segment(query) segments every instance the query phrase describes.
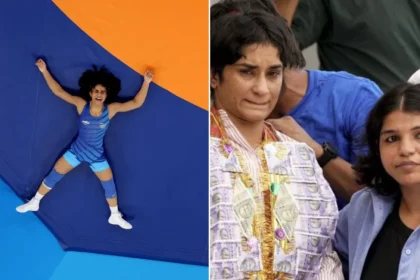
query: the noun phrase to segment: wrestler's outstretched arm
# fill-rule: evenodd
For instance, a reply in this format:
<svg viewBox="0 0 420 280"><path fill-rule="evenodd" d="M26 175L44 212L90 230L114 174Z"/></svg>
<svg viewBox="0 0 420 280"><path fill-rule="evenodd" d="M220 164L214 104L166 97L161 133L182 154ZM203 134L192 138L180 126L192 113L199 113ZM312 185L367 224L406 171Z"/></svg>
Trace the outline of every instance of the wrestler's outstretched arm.
<svg viewBox="0 0 420 280"><path fill-rule="evenodd" d="M78 110L79 114L82 111L84 106L85 106L86 102L83 98L76 96L74 96L65 91L57 81L52 77L47 68L47 67L46 63L41 59L36 60L36 65L40 71L43 75L49 87L54 94L65 101L76 106Z"/></svg>
<svg viewBox="0 0 420 280"><path fill-rule="evenodd" d="M109 114L109 118L111 119L116 113L123 112L127 112L138 108L142 106L146 98L148 91L151 80L152 82L153 76L153 72L150 70L146 70L144 77L144 81L142 87L133 99L127 102L121 103L116 102L111 104L108 106Z"/></svg>

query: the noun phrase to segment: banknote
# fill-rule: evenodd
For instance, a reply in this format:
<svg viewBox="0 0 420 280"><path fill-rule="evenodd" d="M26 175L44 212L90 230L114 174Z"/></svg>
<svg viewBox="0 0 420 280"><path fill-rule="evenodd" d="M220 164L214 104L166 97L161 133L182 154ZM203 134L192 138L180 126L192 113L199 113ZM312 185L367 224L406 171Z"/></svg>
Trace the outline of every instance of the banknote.
<svg viewBox="0 0 420 280"><path fill-rule="evenodd" d="M241 276L242 278L242 273L239 272L238 265L237 261L229 261L225 262L212 262L210 268L210 278L211 280L230 279L228 280L240 279Z"/></svg>
<svg viewBox="0 0 420 280"><path fill-rule="evenodd" d="M296 225L295 230L299 232L317 235L320 235L325 237L329 237L334 236L337 223L337 219L331 218L316 218L304 217L300 216L297 221Z"/></svg>
<svg viewBox="0 0 420 280"><path fill-rule="evenodd" d="M249 198L236 203L235 198L233 204L233 208L240 221L243 220L253 219L254 214L255 210L255 205L252 198Z"/></svg>
<svg viewBox="0 0 420 280"><path fill-rule="evenodd" d="M291 175L292 173L292 169L289 162L287 161L273 161L268 164L268 168L270 173L281 175Z"/></svg>
<svg viewBox="0 0 420 280"><path fill-rule="evenodd" d="M250 199L248 199L234 205L234 210L235 214L237 217L242 229L247 237L251 236L252 234L253 217L255 212L255 206Z"/></svg>
<svg viewBox="0 0 420 280"><path fill-rule="evenodd" d="M276 271L293 275L297 275L298 269L298 251L296 250L291 253L287 255L285 254L278 244L276 244L275 250L273 270Z"/></svg>
<svg viewBox="0 0 420 280"><path fill-rule="evenodd" d="M296 280L310 280L317 279L319 276L319 272L311 272L299 271L297 276L293 279Z"/></svg>
<svg viewBox="0 0 420 280"><path fill-rule="evenodd" d="M312 167L314 163L313 164L312 158L311 156L313 152L310 152L308 147L305 145L296 144L292 149L291 163L293 167Z"/></svg>
<svg viewBox="0 0 420 280"><path fill-rule="evenodd" d="M317 182L316 179L316 171L314 167L312 166L309 166L305 167L294 167L294 173L306 181L311 182Z"/></svg>
<svg viewBox="0 0 420 280"><path fill-rule="evenodd" d="M230 179L229 174L225 173L221 168L217 168L210 170L210 187L213 187L221 185L226 186L226 185L230 185Z"/></svg>
<svg viewBox="0 0 420 280"><path fill-rule="evenodd" d="M229 186L218 186L220 187L215 187L210 189L210 207L214 206L221 203L226 203L231 204L232 202L232 195L233 197L232 188Z"/></svg>
<svg viewBox="0 0 420 280"><path fill-rule="evenodd" d="M222 155L218 152L219 147L211 145L209 149L209 156L210 158L209 163L209 167L210 169L216 167L221 167L220 157L221 159Z"/></svg>
<svg viewBox="0 0 420 280"><path fill-rule="evenodd" d="M267 161L272 160L275 156L276 149L272 143L268 143L270 144L264 145L263 149L265 157Z"/></svg>
<svg viewBox="0 0 420 280"><path fill-rule="evenodd" d="M247 272L258 271L262 270L262 264L261 259L257 256L247 255L249 256L242 256L239 263L239 270L242 272Z"/></svg>
<svg viewBox="0 0 420 280"><path fill-rule="evenodd" d="M290 159L290 157L294 156L292 154L294 146L294 144L293 143L275 142L273 144L276 149L276 157L281 160L286 157L287 157Z"/></svg>
<svg viewBox="0 0 420 280"><path fill-rule="evenodd" d="M288 175L292 174L292 170L289 157L288 155L289 151L285 148L283 147L279 148L277 147L273 144L269 144L264 146L264 150L268 168L269 172L272 173L282 175Z"/></svg>
<svg viewBox="0 0 420 280"><path fill-rule="evenodd" d="M321 186L320 185L316 183L296 182L290 181L292 182L287 183L288 190L295 199L320 199L320 200L324 199L329 199L333 197L330 192L325 189L325 187Z"/></svg>
<svg viewBox="0 0 420 280"><path fill-rule="evenodd" d="M320 254L311 254L301 251L299 251L299 258L298 266L299 270L312 271L319 271L320 269L321 263L321 259L322 255Z"/></svg>
<svg viewBox="0 0 420 280"><path fill-rule="evenodd" d="M232 207L227 205L219 205L212 207L210 210L210 222L211 226L212 226L218 222L227 221L235 221L235 218L233 212Z"/></svg>
<svg viewBox="0 0 420 280"><path fill-rule="evenodd" d="M246 187L240 177L237 177L233 183L233 190L234 200L239 202L243 200L247 199L251 197L249 190L250 189Z"/></svg>
<svg viewBox="0 0 420 280"><path fill-rule="evenodd" d="M211 227L210 236L210 241L211 243L221 241L232 241L241 242L240 227L237 223L219 223Z"/></svg>
<svg viewBox="0 0 420 280"><path fill-rule="evenodd" d="M315 168L315 176L316 180L319 185L325 185L329 186L329 184L325 178L323 173L322 170L323 169L319 169Z"/></svg>
<svg viewBox="0 0 420 280"><path fill-rule="evenodd" d="M209 157L210 155L210 170L213 168L217 167L221 167L224 171L233 172L241 172L241 169L239 165L239 162L234 152L232 152L227 156L220 151L220 143L215 143L210 146Z"/></svg>
<svg viewBox="0 0 420 280"><path fill-rule="evenodd" d="M316 175L315 170L313 167L293 167L292 170L292 174L290 177L290 182L303 183L307 183L318 184L317 177L314 175Z"/></svg>
<svg viewBox="0 0 420 280"><path fill-rule="evenodd" d="M229 172L233 172L237 173L242 172L239 161L235 153L233 152L231 152L228 157L228 158L221 157L220 160L222 167L223 170Z"/></svg>
<svg viewBox="0 0 420 280"><path fill-rule="evenodd" d="M243 272L258 271L262 270L261 249L260 243L258 243L254 249L245 251L244 250L240 250L239 259L238 257L239 270Z"/></svg>
<svg viewBox="0 0 420 280"><path fill-rule="evenodd" d="M329 237L324 237L312 235L296 234L295 233L295 238L297 246L303 250L313 253L317 254L321 254L325 249L330 239Z"/></svg>
<svg viewBox="0 0 420 280"><path fill-rule="evenodd" d="M252 234L254 216L256 208L255 202L248 190L243 184L239 178L235 184L233 190L233 207L234 213L246 237L250 237Z"/></svg>
<svg viewBox="0 0 420 280"><path fill-rule="evenodd" d="M299 212L298 206L293 198L290 194L285 184L280 184L280 188L278 194L274 207L274 214L276 218L280 224L287 238L290 240L294 231L296 222Z"/></svg>
<svg viewBox="0 0 420 280"><path fill-rule="evenodd" d="M338 214L338 209L337 204L335 200L326 201L326 200L304 199L297 199L297 204L301 214L316 217L336 217Z"/></svg>
<svg viewBox="0 0 420 280"><path fill-rule="evenodd" d="M216 242L211 245L211 254L212 260L217 261L235 259L239 258L238 257L240 248L240 244L236 242Z"/></svg>

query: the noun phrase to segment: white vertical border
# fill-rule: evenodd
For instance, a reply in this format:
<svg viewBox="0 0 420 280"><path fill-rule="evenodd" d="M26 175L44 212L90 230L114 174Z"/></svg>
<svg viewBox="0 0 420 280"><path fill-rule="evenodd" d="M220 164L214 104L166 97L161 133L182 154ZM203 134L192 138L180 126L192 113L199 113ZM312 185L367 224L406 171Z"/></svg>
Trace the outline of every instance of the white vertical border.
<svg viewBox="0 0 420 280"><path fill-rule="evenodd" d="M208 221L208 275L208 279L210 279L210 255L211 251L210 244L210 120L211 96L210 98L211 93L210 88L211 73L210 66L211 68L210 56L211 46L210 42L211 36L210 25L211 27L210 18L210 10L212 5L211 0L207 0L208 2L208 52L207 50L208 56L208 73L207 71L208 79L208 84L207 88L208 92L208 146L208 182L207 190L208 194L208 217L207 215Z"/></svg>

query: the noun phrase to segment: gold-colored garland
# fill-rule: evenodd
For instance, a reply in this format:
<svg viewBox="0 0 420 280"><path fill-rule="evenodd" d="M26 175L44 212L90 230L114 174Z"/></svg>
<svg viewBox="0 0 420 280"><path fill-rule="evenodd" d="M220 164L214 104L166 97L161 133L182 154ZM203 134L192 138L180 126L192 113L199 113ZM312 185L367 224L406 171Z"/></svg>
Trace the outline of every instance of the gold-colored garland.
<svg viewBox="0 0 420 280"><path fill-rule="evenodd" d="M277 223L273 213L276 196L271 193L270 186L273 183L271 179L266 158L264 152L263 148L267 143L276 142L276 138L266 126L264 132L264 141L258 149L258 156L262 164L263 171L260 175L263 197L263 201L259 200L257 202L256 213L253 222L253 234L261 240L262 262L263 267L262 271L254 272L244 272L245 280L274 280L278 279L283 280L294 279L287 275L288 274L273 271L275 246L276 240L274 234L274 225ZM226 158L230 155L226 150L226 145L234 148L227 136L221 121L218 116L214 108L211 111L211 129L217 129L220 133L221 138L220 147L221 152ZM235 152L243 173L235 173L232 177L240 178L247 188L252 188L254 183L252 178L247 170L242 153ZM294 250L294 240L289 241L285 239L279 241L280 247L284 250L286 254ZM284 181L284 176L275 175L276 181ZM248 250L246 241L241 244L245 251Z"/></svg>

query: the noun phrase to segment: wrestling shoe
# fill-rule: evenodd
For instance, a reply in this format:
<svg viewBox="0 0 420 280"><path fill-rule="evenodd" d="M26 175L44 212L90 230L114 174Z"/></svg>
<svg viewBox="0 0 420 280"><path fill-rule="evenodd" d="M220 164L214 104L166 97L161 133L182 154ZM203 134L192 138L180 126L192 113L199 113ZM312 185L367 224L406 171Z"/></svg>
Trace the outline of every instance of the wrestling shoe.
<svg viewBox="0 0 420 280"><path fill-rule="evenodd" d="M29 211L38 211L39 209L39 205L40 201L34 198L33 197L30 201L25 204L21 205L16 208L16 211L20 213L25 213Z"/></svg>
<svg viewBox="0 0 420 280"><path fill-rule="evenodd" d="M121 227L122 228L127 230L132 229L132 225L126 221L122 218L122 214L119 212L115 212L117 213L112 213L108 221L109 223L113 225L117 225Z"/></svg>

